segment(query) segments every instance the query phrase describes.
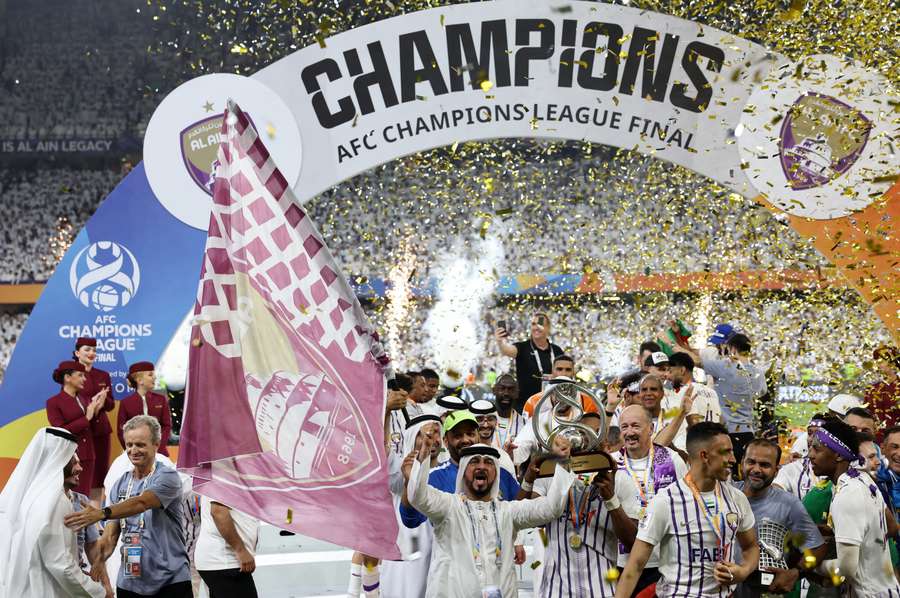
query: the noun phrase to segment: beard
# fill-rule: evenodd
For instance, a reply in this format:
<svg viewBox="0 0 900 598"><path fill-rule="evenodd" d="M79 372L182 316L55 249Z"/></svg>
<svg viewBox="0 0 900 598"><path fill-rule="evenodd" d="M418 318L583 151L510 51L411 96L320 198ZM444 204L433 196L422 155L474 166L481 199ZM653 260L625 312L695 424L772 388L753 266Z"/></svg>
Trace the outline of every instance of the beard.
<svg viewBox="0 0 900 598"><path fill-rule="evenodd" d="M493 480L474 480L470 481L466 481L466 485L474 497L478 498L483 498L491 493L491 489L494 484Z"/></svg>
<svg viewBox="0 0 900 598"><path fill-rule="evenodd" d="M756 479L748 476L746 479L746 482L753 491L759 491L764 489L771 485L775 478L768 479L770 478Z"/></svg>

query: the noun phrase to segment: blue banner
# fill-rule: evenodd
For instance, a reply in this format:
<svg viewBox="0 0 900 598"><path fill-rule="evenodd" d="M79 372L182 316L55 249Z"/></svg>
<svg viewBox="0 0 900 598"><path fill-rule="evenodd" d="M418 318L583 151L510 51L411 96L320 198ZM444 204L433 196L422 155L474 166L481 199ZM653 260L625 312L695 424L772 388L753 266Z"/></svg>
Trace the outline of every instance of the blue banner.
<svg viewBox="0 0 900 598"><path fill-rule="evenodd" d="M26 325L7 369L0 396L0 458L17 458L37 427L44 424L45 401L60 390L50 376L58 362L71 357L76 337L90 336L98 339L96 367L111 373L115 398L120 399L129 394L125 380L129 364L142 360L156 361L194 302L206 235L205 231L190 227L172 216L158 201L151 190L141 163L109 195L79 234L48 282Z"/></svg>

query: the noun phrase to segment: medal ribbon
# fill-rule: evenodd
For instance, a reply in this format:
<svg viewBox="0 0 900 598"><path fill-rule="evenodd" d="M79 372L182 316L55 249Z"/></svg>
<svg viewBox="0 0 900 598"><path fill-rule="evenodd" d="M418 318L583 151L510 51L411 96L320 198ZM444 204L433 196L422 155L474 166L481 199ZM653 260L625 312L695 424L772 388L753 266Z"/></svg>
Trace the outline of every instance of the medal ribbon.
<svg viewBox="0 0 900 598"><path fill-rule="evenodd" d="M724 541L725 527L725 514L721 512L720 508L721 496L721 487L718 481L715 482L715 503L714 512L710 511L690 473L684 477L685 484L689 487L696 502L703 507L703 512L706 518L712 526L717 539L717 546L723 550L723 559L728 546Z"/></svg>
<svg viewBox="0 0 900 598"><path fill-rule="evenodd" d="M642 507L647 507L650 498L654 493L652 472L654 463L654 459L655 445L651 444L650 450L648 456L648 463L644 473L644 478L643 483L639 480L635 472L631 467L627 451L623 451L625 468L629 474L637 483L639 493L639 497Z"/></svg>
<svg viewBox="0 0 900 598"><path fill-rule="evenodd" d="M586 511L592 490L590 487L584 487L581 495L578 500L578 505L577 510L575 505L576 501L575 496L575 487L573 486L569 491L568 495L569 501L568 512L569 518L574 528L576 535L580 528L584 523L586 519Z"/></svg>

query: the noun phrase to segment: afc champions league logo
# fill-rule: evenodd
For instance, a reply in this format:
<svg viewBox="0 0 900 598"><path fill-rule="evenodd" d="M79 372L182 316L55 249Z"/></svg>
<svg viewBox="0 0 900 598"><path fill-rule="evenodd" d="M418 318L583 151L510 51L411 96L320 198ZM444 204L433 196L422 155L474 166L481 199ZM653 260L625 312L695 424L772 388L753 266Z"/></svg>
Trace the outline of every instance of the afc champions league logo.
<svg viewBox="0 0 900 598"><path fill-rule="evenodd" d="M786 179L793 190L810 189L824 185L839 177L850 169L862 153L867 143L872 124L860 111L828 95L811 92L799 97L789 110L781 128L779 147L780 160Z"/></svg>
<svg viewBox="0 0 900 598"><path fill-rule="evenodd" d="M140 283L140 267L133 253L123 245L110 241L98 241L79 251L71 264L69 275L70 286L75 297L86 307L91 307L101 312L108 312L128 304L137 293Z"/></svg>

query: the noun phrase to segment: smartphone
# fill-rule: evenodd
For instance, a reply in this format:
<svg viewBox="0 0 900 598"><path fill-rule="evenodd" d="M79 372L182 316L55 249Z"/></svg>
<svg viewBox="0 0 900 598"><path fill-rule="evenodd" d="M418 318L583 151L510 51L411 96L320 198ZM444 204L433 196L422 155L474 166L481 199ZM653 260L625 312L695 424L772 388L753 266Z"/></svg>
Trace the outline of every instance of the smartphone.
<svg viewBox="0 0 900 598"><path fill-rule="evenodd" d="M506 332L508 333L508 326L507 322L504 318L503 320L499 320L497 323L497 328L502 329Z"/></svg>
<svg viewBox="0 0 900 598"><path fill-rule="evenodd" d="M541 326L541 327L545 327L546 325L546 320L545 316L541 315L540 314L537 318L537 324Z"/></svg>

